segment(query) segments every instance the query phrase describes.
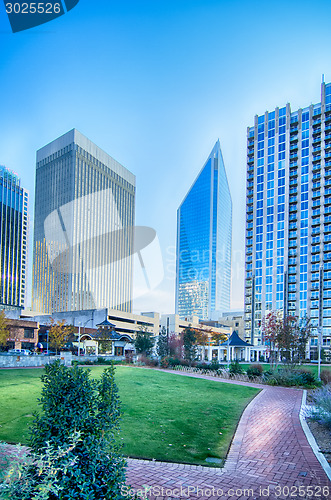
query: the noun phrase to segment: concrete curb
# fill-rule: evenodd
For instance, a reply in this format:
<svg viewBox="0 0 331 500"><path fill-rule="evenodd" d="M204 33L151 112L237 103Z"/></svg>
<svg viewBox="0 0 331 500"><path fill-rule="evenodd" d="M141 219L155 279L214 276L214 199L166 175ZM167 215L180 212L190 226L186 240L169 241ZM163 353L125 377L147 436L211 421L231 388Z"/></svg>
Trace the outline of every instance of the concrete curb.
<svg viewBox="0 0 331 500"><path fill-rule="evenodd" d="M304 416L303 408L306 406L307 392L305 389L303 393L301 405L301 409L299 415L301 425L306 437L308 442L312 449L316 457L320 463L330 481L331 481L331 467L322 453L320 452L319 447L308 425Z"/></svg>

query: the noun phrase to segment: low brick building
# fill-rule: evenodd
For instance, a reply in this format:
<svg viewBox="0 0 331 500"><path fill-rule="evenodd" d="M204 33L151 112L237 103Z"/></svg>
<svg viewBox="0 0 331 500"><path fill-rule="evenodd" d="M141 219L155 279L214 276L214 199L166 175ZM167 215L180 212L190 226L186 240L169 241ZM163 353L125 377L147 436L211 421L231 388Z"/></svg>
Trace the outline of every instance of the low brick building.
<svg viewBox="0 0 331 500"><path fill-rule="evenodd" d="M24 349L33 350L37 347L38 339L38 323L26 320L20 320L8 319L8 336L7 345L8 349Z"/></svg>

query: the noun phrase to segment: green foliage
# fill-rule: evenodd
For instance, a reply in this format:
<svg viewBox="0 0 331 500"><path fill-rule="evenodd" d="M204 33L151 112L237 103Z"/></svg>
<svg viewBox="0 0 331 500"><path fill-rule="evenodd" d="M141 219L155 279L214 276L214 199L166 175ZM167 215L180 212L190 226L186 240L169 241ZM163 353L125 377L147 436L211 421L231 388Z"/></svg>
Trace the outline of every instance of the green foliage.
<svg viewBox="0 0 331 500"><path fill-rule="evenodd" d="M68 470L75 470L77 461L77 457L72 458L72 453L80 439L79 433L75 433L71 438L66 446L60 447L56 449L47 442L44 449L38 454L33 453L25 456L24 461L22 456L20 460L16 459L6 473L0 494L0 499L25 500L47 500L51 498L60 498L65 488L64 480L62 480L63 474L66 474Z"/></svg>
<svg viewBox="0 0 331 500"><path fill-rule="evenodd" d="M169 338L166 332L166 331L165 327L163 327L159 334L157 342L156 349L157 354L160 358L164 358L170 354L169 342Z"/></svg>
<svg viewBox="0 0 331 500"><path fill-rule="evenodd" d="M2 348L6 345L9 334L8 321L5 315L5 314L4 310L1 310L0 313L0 348Z"/></svg>
<svg viewBox="0 0 331 500"><path fill-rule="evenodd" d="M114 438L117 433L121 414L118 392L114 379L114 367L105 369L99 380L90 379L90 371L74 366L71 370L57 362L45 366L45 373L42 377L43 387L39 402L44 413L36 416L32 426L30 442L34 455L34 464L24 471L24 477L31 488L39 489L38 477L46 496L14 496L10 493L10 498L23 500L33 498L52 500L56 498L67 500L79 499L84 500L96 500L100 498L112 500L124 498L120 494L121 485L125 484L125 462L119 455L119 450L115 443ZM42 470L40 475L39 464L45 454L49 457L49 469ZM14 483L13 491L22 487ZM54 476L54 481L49 481L50 474ZM64 459L67 466L62 464Z"/></svg>
<svg viewBox="0 0 331 500"><path fill-rule="evenodd" d="M182 334L184 351L184 357L187 361L192 362L196 357L197 353L196 338L196 334L193 328L188 327L183 330Z"/></svg>
<svg viewBox="0 0 331 500"><path fill-rule="evenodd" d="M243 368L239 363L237 360L233 362L229 365L229 373L232 375L242 374L244 373L244 369Z"/></svg>
<svg viewBox="0 0 331 500"><path fill-rule="evenodd" d="M313 420L319 421L329 429L331 430L331 386L324 386L314 392L312 396L313 398L314 406L310 413L309 417Z"/></svg>
<svg viewBox="0 0 331 500"><path fill-rule="evenodd" d="M284 367L274 370L270 370L263 372L263 378L266 383L270 385L276 386L276 385L288 387L293 386L301 386L309 388L318 386L318 382L314 374L310 370L297 369L289 367Z"/></svg>
<svg viewBox="0 0 331 500"><path fill-rule="evenodd" d="M196 368L197 370L206 371L216 371L223 367L223 365L222 364L221 366L217 360L212 360L210 363L206 362L200 362L196 364Z"/></svg>
<svg viewBox="0 0 331 500"><path fill-rule="evenodd" d="M247 368L246 372L249 378L252 378L261 376L263 372L263 368L262 365L258 364L253 364Z"/></svg>
<svg viewBox="0 0 331 500"><path fill-rule="evenodd" d="M136 334L136 338L134 340L134 345L137 353L139 354L143 354L147 356L149 356L152 352L152 350L154 346L154 341L152 338L152 334L148 331L146 327L144 327Z"/></svg>

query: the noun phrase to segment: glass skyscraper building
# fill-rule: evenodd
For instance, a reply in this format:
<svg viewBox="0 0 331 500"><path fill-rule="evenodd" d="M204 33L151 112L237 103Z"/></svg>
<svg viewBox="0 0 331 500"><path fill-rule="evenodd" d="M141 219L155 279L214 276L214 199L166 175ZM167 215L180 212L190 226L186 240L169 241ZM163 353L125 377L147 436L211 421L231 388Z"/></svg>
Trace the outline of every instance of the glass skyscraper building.
<svg viewBox="0 0 331 500"><path fill-rule="evenodd" d="M261 335L261 321L269 310L280 311L285 315L306 316L312 318L314 336L310 341L310 351L313 355L317 348L317 326L323 326L323 343L325 348L330 347L331 331L331 84L322 83L320 103L292 112L290 105L255 117L255 126L248 128L247 147L247 199L245 303L245 324L246 340L256 344L263 342Z"/></svg>
<svg viewBox="0 0 331 500"><path fill-rule="evenodd" d="M0 166L0 309L8 309L23 308L26 291L27 260L28 254L27 244L28 238L28 194L26 190L22 188L18 176L3 166Z"/></svg>
<svg viewBox="0 0 331 500"><path fill-rule="evenodd" d="M177 241L176 264L176 312L183 319L189 316L196 315L201 319L209 319L214 311L228 310L230 306L231 265L232 221L232 202L219 141L217 141L207 160L180 206L177 212Z"/></svg>
<svg viewBox="0 0 331 500"><path fill-rule="evenodd" d="M132 262L134 246L135 190L135 176L79 132L74 129L37 151L34 239L33 283L32 298L33 309L46 313L104 308L111 308L131 312L132 278Z"/></svg>

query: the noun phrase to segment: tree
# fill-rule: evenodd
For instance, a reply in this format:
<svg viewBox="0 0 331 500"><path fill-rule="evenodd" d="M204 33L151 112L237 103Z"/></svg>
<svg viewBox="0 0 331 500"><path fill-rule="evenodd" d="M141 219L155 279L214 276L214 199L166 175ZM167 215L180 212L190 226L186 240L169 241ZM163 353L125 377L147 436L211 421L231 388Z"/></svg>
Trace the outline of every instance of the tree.
<svg viewBox="0 0 331 500"><path fill-rule="evenodd" d="M169 354L170 356L178 359L182 359L183 357L183 336L181 335L176 335L175 333L171 333L169 337L169 343L168 341L169 350Z"/></svg>
<svg viewBox="0 0 331 500"><path fill-rule="evenodd" d="M225 333L212 331L211 334L211 344L217 346L221 344L221 343L226 341L228 337L224 334Z"/></svg>
<svg viewBox="0 0 331 500"><path fill-rule="evenodd" d="M95 337L98 343L98 351L102 353L111 352L112 352L112 329L108 327L109 328L102 327L97 330Z"/></svg>
<svg viewBox="0 0 331 500"><path fill-rule="evenodd" d="M74 333L74 327L71 325L66 325L64 320L56 322L51 318L51 325L49 329L48 340L51 347L55 349L57 354L58 350L62 348L65 344L70 334Z"/></svg>
<svg viewBox="0 0 331 500"><path fill-rule="evenodd" d="M270 350L270 362L277 365L280 353L282 359L288 364L293 364L305 358L306 347L311 331L311 322L307 317L303 318L299 318L295 316L287 316L284 318L281 311L271 311L264 319L262 323L262 329L265 341Z"/></svg>
<svg viewBox="0 0 331 500"><path fill-rule="evenodd" d="M152 350L154 346L154 339L152 339L152 333L148 331L148 327L145 325L140 327L139 331L136 335L136 337L134 340L134 345L137 353L139 354L143 354L147 356L151 356Z"/></svg>
<svg viewBox="0 0 331 500"><path fill-rule="evenodd" d="M197 354L196 337L196 333L194 329L190 327L188 327L183 330L182 335L183 341L184 355L184 359L189 360L187 361L192 362L195 358Z"/></svg>
<svg viewBox="0 0 331 500"><path fill-rule="evenodd" d="M8 321L5 315L5 313L3 309L1 312L0 310L0 346L2 350L5 346L6 346L9 334Z"/></svg>
<svg viewBox="0 0 331 500"><path fill-rule="evenodd" d="M210 333L209 330L204 330L199 328L195 328L197 329L194 329L195 335L195 342L197 346L204 346L208 344L209 342L210 337Z"/></svg>
<svg viewBox="0 0 331 500"><path fill-rule="evenodd" d="M163 327L159 333L159 335L157 341L156 349L157 355L161 358L168 356L169 356L170 352L169 343L169 336L166 331L166 327Z"/></svg>
<svg viewBox="0 0 331 500"><path fill-rule="evenodd" d="M90 372L76 366L69 369L57 362L45 366L45 373L42 377L43 387L39 403L42 409L42 414L36 416L31 429L30 443L35 459L24 466L23 472L17 478L13 477L10 489L5 492L13 500L29 500L33 498L52 500L96 499L119 500L126 498L121 492L125 482L125 462L119 455L119 448L115 443L115 436L118 432L121 413L118 392L114 379L114 370L113 366L105 370L99 380L90 379Z"/></svg>

